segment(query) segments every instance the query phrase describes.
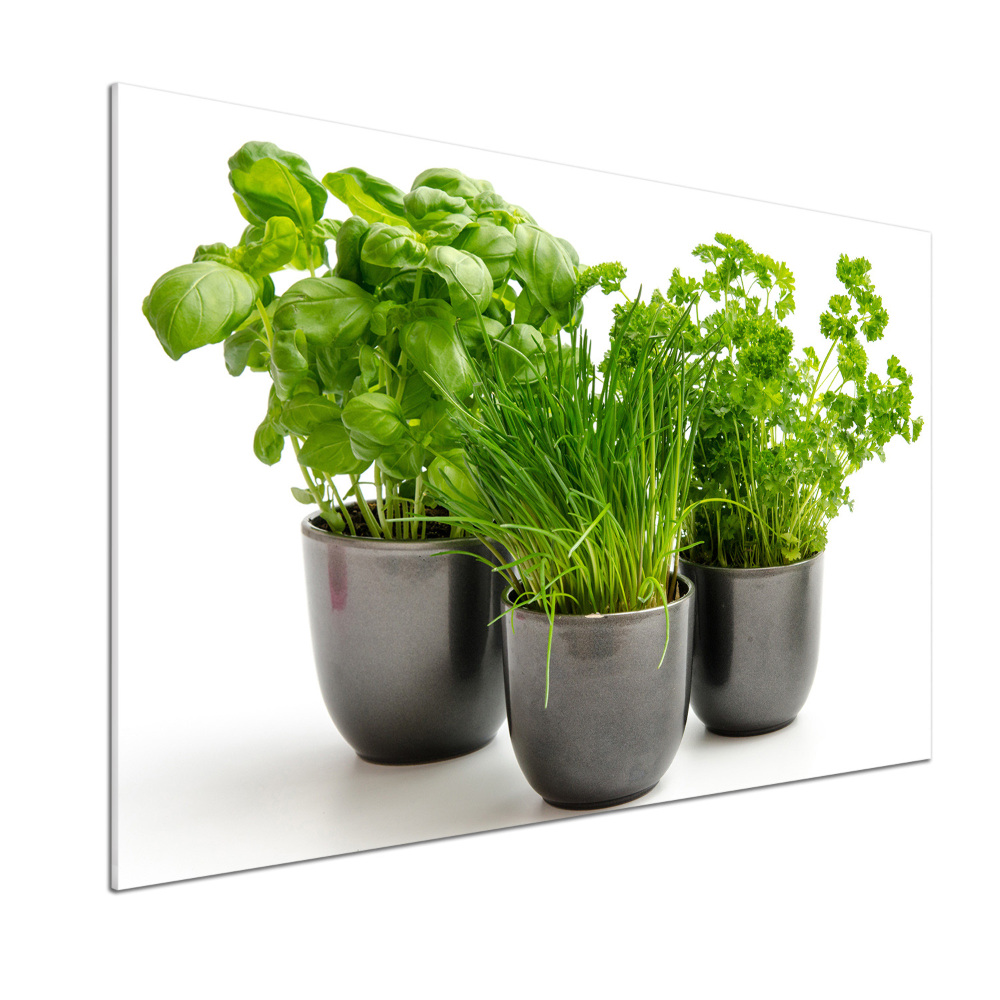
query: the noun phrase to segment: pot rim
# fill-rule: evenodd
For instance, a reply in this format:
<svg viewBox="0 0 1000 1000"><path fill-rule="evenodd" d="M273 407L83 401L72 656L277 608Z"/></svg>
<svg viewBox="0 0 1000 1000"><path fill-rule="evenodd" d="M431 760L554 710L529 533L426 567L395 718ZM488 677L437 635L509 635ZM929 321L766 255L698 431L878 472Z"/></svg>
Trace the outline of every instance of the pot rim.
<svg viewBox="0 0 1000 1000"><path fill-rule="evenodd" d="M342 544L355 548L399 553L403 550L410 550L423 554L453 550L470 551L480 548L488 552L476 536L468 536L456 539L451 538L437 539L389 539L353 536L349 534L337 534L317 527L311 523L313 518L322 515L322 511L318 508L304 517L301 523L302 534L308 538L328 544Z"/></svg>
<svg viewBox="0 0 1000 1000"><path fill-rule="evenodd" d="M644 616L663 615L664 605L655 607L621 612L605 615L597 614L585 615L561 613L554 616L555 623L560 625L577 624L583 627L602 621L621 621L631 618L640 618ZM504 615L514 610L519 614L524 614L549 622L549 617L543 612L524 607L513 608L508 598L512 588L505 588L500 598L501 608ZM676 608L693 599L696 587L690 578L682 574L678 574L678 579L683 581L687 589L684 595L668 603L667 609Z"/></svg>
<svg viewBox="0 0 1000 1000"><path fill-rule="evenodd" d="M779 566L744 567L723 567L715 565L700 563L680 557L680 562L685 565L693 567L699 570L708 571L716 573L738 575L773 574L800 569L818 561L825 553L825 548L813 556L793 563Z"/></svg>

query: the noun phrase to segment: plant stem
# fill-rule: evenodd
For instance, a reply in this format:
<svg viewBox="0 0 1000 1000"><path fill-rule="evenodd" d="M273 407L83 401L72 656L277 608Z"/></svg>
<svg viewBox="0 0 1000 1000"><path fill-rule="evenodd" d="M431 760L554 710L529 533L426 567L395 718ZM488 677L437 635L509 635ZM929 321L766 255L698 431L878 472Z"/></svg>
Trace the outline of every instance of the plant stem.
<svg viewBox="0 0 1000 1000"><path fill-rule="evenodd" d="M298 463L307 486L315 501L322 511L329 511L329 506L325 501L323 493L318 490L318 484L313 481L306 468L300 463ZM297 462L301 447L295 435L289 436Z"/></svg>
<svg viewBox="0 0 1000 1000"><path fill-rule="evenodd" d="M266 333L267 341L268 351L272 353L274 338L273 329L265 308L260 298L258 296L255 300L256 308L260 316Z"/></svg>
<svg viewBox="0 0 1000 1000"><path fill-rule="evenodd" d="M386 523L386 514L383 501L383 483L380 471L376 463L373 469L374 475L376 508L379 522L382 528L383 535L391 536L393 530Z"/></svg>
<svg viewBox="0 0 1000 1000"><path fill-rule="evenodd" d="M373 517L371 511L360 487L360 482L358 476L352 475L351 477L352 487L352 491L359 509L372 537L378 538L384 536L377 522Z"/></svg>
<svg viewBox="0 0 1000 1000"><path fill-rule="evenodd" d="M423 517L425 512L423 497L423 471L418 473L415 481L414 500L414 515L417 517ZM417 524L417 529L420 539L426 538L426 522L420 521Z"/></svg>
<svg viewBox="0 0 1000 1000"><path fill-rule="evenodd" d="M344 501L337 490L334 481L333 475L325 475L326 480L329 485L332 494L351 535L356 535L357 533Z"/></svg>
<svg viewBox="0 0 1000 1000"><path fill-rule="evenodd" d="M831 346L820 367L817 373L809 399L806 406L807 415L811 415L812 404L817 390L818 389L825 366L838 342L836 338L831 344Z"/></svg>

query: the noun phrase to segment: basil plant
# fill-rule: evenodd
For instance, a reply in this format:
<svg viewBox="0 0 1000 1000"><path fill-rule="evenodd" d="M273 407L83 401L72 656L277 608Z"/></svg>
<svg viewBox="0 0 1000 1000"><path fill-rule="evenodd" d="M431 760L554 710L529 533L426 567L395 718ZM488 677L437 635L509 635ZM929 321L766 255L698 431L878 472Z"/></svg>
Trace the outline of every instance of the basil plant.
<svg viewBox="0 0 1000 1000"><path fill-rule="evenodd" d="M428 509L438 502L438 488L460 486L466 472L453 408L473 405L475 370L499 344L511 378L530 377L546 354L559 350L560 331L578 327L582 313L579 259L571 244L546 232L524 209L507 203L487 181L473 179L454 169L429 169L418 175L407 192L356 167L328 173L319 182L304 159L266 142L248 142L229 161L229 180L246 226L236 246L218 243L198 246L192 261L168 271L154 283L142 309L170 358L222 341L227 370L235 377L248 370L271 376L266 412L254 436L254 453L268 466L279 462L287 438L301 468L304 484L291 490L298 501L318 506L331 531L406 539L425 536ZM271 276L286 270L309 272L279 295ZM332 193L350 212L341 220L323 216ZM361 486L366 474L375 501L366 501ZM334 477L346 477L350 487L338 492ZM354 521L348 502L358 505Z"/></svg>

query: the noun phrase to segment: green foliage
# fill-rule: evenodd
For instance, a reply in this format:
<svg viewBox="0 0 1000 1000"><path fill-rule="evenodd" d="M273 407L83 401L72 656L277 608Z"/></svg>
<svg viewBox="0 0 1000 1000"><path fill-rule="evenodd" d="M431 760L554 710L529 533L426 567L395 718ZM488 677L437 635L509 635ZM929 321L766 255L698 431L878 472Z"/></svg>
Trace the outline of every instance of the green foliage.
<svg viewBox="0 0 1000 1000"><path fill-rule="evenodd" d="M912 378L895 357L889 358L885 380L872 372L864 345L881 338L889 318L870 278L870 262L841 255L835 271L845 293L833 295L820 319L820 331L831 343L822 362L810 346L793 358L792 332L782 323L794 310L794 277L786 264L754 252L747 242L719 233L713 243L696 246L694 255L709 266L701 280L683 278L675 269L666 297L654 292L649 306L636 308L632 325L616 333L641 342L669 306L693 305L698 336L691 336L688 348L697 353L716 336L722 350L707 386L708 399L694 447L692 492L695 502L688 524L689 557L708 564L739 567L783 565L806 559L825 548L828 523L845 506L853 506L845 479L875 455L884 460L884 448L893 437L916 440L923 420L911 418ZM699 317L698 305L705 297L721 307Z"/></svg>
<svg viewBox="0 0 1000 1000"><path fill-rule="evenodd" d="M222 341L234 329L247 319L262 288L247 274L214 260L202 260L176 267L158 278L142 305L143 312L167 354L175 361L192 349Z"/></svg>
<svg viewBox="0 0 1000 1000"><path fill-rule="evenodd" d="M680 320L662 338L645 340L634 365L622 365L620 349L612 351L603 381L596 377L585 336L574 332L569 343L530 359L536 377L508 378L510 348L501 340L491 347L476 385L476 410L458 408L455 417L465 450L437 456L428 474L462 530L478 534L494 551L519 605L532 606L548 614L609 614L665 605L672 597L677 578L673 566L686 513L692 439L711 366L709 355L692 357L686 354Z"/></svg>
<svg viewBox="0 0 1000 1000"><path fill-rule="evenodd" d="M620 262L614 261L588 267L580 272L577 282L576 293L578 297L582 297L590 288L600 284L602 291L605 295L620 291L622 283L626 276L626 270Z"/></svg>
<svg viewBox="0 0 1000 1000"><path fill-rule="evenodd" d="M310 229L322 215L327 198L327 193L312 174L307 162L295 154L282 150L273 144L264 142L247 142L229 160L229 178L237 204L242 214L251 225L264 223L272 217L288 217L304 229Z"/></svg>
<svg viewBox="0 0 1000 1000"><path fill-rule="evenodd" d="M440 489L462 526L502 545L513 555L509 580L520 600L555 614L606 614L662 605L685 506L685 470L690 460L689 403L697 399L712 362L685 355L678 324L661 339L646 341L635 366L625 366L613 350L604 380L596 378L585 334L572 333L569 344L529 358L519 351L525 342L498 341L480 367L475 391L478 407L459 409L454 416L465 450L438 458L433 472L457 485Z"/></svg>
<svg viewBox="0 0 1000 1000"><path fill-rule="evenodd" d="M194 261L169 272L156 281L142 308L166 351L174 359L197 347L224 341L224 359L230 375L266 371L271 381L266 414L254 436L253 451L266 465L278 462L288 439L306 486L293 488L296 500L318 504L329 524L355 531L333 477L346 476L372 536L422 538L425 506L438 500L442 455L454 458L460 448L455 413L477 405L474 389L477 368L488 360L492 343L505 343L505 369L512 378L529 378L542 358L558 355L559 333L580 323L583 293L599 281L607 292L611 265L585 271L599 276L581 283L578 254L568 242L547 232L523 209L504 200L490 184L447 167L422 171L407 192L355 166L325 174L320 182L304 158L266 142L247 142L229 159L229 180L246 227L234 245L219 242L198 246ZM324 217L330 194L347 208L346 219ZM308 271L277 296L274 276ZM362 485L374 485L375 512L365 503Z"/></svg>
<svg viewBox="0 0 1000 1000"><path fill-rule="evenodd" d="M537 226L523 223L515 227L516 247L512 263L514 274L535 301L561 324L570 324L576 300L577 267L574 262L572 248Z"/></svg>
<svg viewBox="0 0 1000 1000"><path fill-rule="evenodd" d="M665 298L658 289L654 291L648 303L641 301L641 288L635 301L626 298L624 302L613 305L614 326L612 332L613 347L620 355L620 364L626 367L634 367L648 339L663 336L676 326L686 349L691 350L700 339L697 329L690 317L690 305L677 304ZM605 372L610 361L610 351L598 367L600 371Z"/></svg>
<svg viewBox="0 0 1000 1000"><path fill-rule="evenodd" d="M352 344L362 337L367 329L375 301L371 294L355 283L332 276L306 278L293 284L277 301L273 316L274 332L290 332L301 331L307 343L313 347L344 347Z"/></svg>

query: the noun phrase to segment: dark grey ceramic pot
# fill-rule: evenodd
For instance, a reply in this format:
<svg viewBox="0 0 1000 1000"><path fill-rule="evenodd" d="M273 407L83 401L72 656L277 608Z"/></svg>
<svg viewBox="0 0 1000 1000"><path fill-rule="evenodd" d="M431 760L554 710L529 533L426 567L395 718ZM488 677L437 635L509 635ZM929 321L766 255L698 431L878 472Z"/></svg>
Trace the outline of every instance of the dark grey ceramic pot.
<svg viewBox="0 0 1000 1000"><path fill-rule="evenodd" d="M682 571L694 581L697 595L697 617L691 704L695 713L711 732L728 736L758 735L780 729L792 722L806 702L815 677L820 639L823 552L811 558L788 566L741 569L710 567L682 561Z"/></svg>
<svg viewBox="0 0 1000 1000"><path fill-rule="evenodd" d="M666 626L663 608L597 617L556 615L552 641L548 704L545 708L546 654L549 638L549 620L543 613L511 608L504 599L504 669L510 737L518 764L532 788L552 805L568 809L588 809L621 804L651 791L671 764L683 736L689 705L694 603L690 581L682 580L687 593L669 606L670 641L661 667Z"/></svg>
<svg viewBox="0 0 1000 1000"><path fill-rule="evenodd" d="M363 759L382 764L413 764L445 759L469 753L492 741L504 718L501 626L487 624L499 614L501 578L486 565L464 553L471 550L488 557L488 550L474 539L397 542L332 534L311 524L311 516L302 521L308 605L319 684L329 713L343 737Z"/></svg>

